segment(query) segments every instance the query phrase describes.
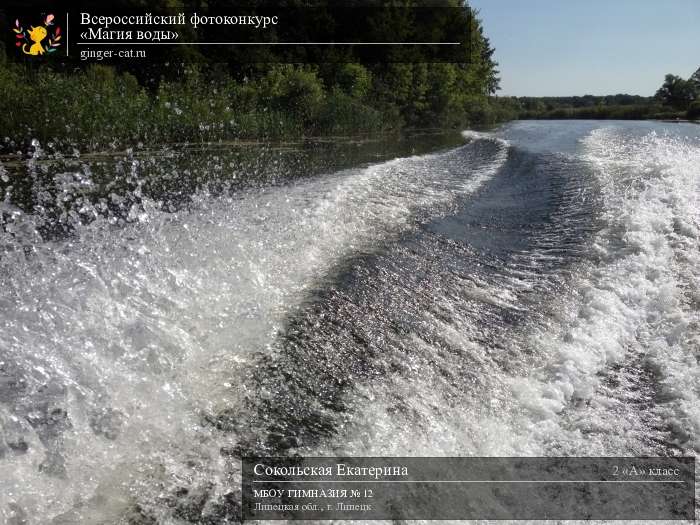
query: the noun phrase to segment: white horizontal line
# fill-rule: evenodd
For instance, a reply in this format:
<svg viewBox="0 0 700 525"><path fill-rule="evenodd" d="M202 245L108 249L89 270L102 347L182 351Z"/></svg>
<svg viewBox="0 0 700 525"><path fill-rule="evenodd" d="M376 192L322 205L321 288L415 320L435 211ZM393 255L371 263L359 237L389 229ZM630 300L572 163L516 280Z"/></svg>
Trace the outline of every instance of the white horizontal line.
<svg viewBox="0 0 700 525"><path fill-rule="evenodd" d="M253 483L676 483L686 483L686 481L667 480L365 480L361 481L355 480L260 480L254 480Z"/></svg>
<svg viewBox="0 0 700 525"><path fill-rule="evenodd" d="M242 45L335 45L339 46L360 45L461 45L461 42L80 42L76 45L125 45L129 46L146 45Z"/></svg>

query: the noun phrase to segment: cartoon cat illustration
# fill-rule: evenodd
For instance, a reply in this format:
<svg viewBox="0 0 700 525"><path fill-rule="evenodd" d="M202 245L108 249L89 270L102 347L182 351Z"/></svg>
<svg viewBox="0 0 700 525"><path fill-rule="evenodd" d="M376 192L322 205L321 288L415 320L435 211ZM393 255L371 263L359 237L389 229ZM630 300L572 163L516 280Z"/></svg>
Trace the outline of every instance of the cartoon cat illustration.
<svg viewBox="0 0 700 525"><path fill-rule="evenodd" d="M36 27L32 27L28 34L30 39L34 42L29 49L28 52L26 48L27 46L26 42L23 46L22 49L25 54L32 55L43 55L45 52L44 48L41 44L41 41L46 38L47 34L46 28L42 26L38 26Z"/></svg>

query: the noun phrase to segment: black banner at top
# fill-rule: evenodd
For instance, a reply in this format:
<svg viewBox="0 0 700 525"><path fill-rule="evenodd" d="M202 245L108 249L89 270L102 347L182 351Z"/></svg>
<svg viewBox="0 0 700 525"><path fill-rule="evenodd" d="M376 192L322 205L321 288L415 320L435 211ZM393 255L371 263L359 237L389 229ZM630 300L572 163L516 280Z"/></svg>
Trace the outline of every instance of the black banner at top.
<svg viewBox="0 0 700 525"><path fill-rule="evenodd" d="M201 2L184 3L193 7L179 10L151 8L134 8L134 1L118 1L108 5L103 2L58 2L33 5L29 2L0 8L0 29L8 58L19 61L49 61L118 63L123 61L240 63L261 62L355 62L368 63L391 62L435 62L468 63L471 58L471 22L468 9L449 1L425 3L421 5L400 6L361 2L326 5L318 4L288 5L284 3L256 2L243 4L230 1L210 2L204 7Z"/></svg>

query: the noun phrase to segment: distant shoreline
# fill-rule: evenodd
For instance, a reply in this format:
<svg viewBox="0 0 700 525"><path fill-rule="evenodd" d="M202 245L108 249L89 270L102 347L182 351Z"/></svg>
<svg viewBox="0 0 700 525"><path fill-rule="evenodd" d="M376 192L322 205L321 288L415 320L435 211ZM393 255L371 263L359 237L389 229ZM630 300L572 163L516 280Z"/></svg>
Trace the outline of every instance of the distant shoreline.
<svg viewBox="0 0 700 525"><path fill-rule="evenodd" d="M546 117L543 116L539 117L522 117L513 119L519 121L564 121L568 120L577 121L646 121L653 122L680 123L700 124L700 120L679 119L665 118L624 118L620 117L608 118L602 118L588 117L584 118L570 117Z"/></svg>

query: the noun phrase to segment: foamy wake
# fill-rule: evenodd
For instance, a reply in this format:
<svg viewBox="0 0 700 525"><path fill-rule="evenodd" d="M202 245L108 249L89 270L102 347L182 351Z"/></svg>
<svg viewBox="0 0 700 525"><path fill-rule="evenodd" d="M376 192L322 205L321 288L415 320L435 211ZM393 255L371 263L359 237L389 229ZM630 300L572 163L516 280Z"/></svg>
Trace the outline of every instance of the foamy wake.
<svg viewBox="0 0 700 525"><path fill-rule="evenodd" d="M573 305L563 308L559 324L534 334L533 345L541 347L545 362L526 378L515 380L512 389L531 418L520 421L530 434L529 440L544 444L543 453L627 455L659 452L649 446L657 432L668 446L692 453L700 449L700 264L699 244L700 142L652 133L642 137L631 138L613 129L597 129L583 140L584 151L600 182L604 203L603 224L592 248L599 262L585 267L572 287L577 294ZM622 370L617 387L609 388L603 383L614 370Z"/></svg>
<svg viewBox="0 0 700 525"><path fill-rule="evenodd" d="M417 371L359 391L357 403L362 413L326 450L359 455L468 455L499 456L538 455L607 456L653 455L700 451L700 261L699 244L700 142L695 140L603 128L593 131L582 141L580 155L594 174L602 199L601 226L589 244L591 255L571 269L571 282L542 310L548 314L544 323L530 323L523 338L512 343L512 367L507 371L493 359L504 349L486 348L469 337L475 330L474 319L460 315L454 303L470 291L462 289L433 298L436 310L450 312L450 322L425 312L425 323L441 335L441 344L429 344L419 338L405 342L412 347L406 366ZM473 367L456 370L444 348L470 356ZM510 288L484 289L482 293L491 300L508 301ZM463 378L456 388L435 370L447 368ZM408 407L404 415L391 408L398 398ZM522 281L507 285L517 291L529 283L526 275Z"/></svg>
<svg viewBox="0 0 700 525"><path fill-rule="evenodd" d="M477 167L464 148L447 153L399 160L280 187L252 191L229 198L199 194L188 211L166 213L144 198L130 216L134 220L122 228L99 218L87 226L76 223L77 236L65 242L42 242L36 226L43 218L24 214L5 202L1 211L5 220L0 235L0 395L0 521L13 515L33 523L45 523L59 515L67 522L102 523L114 521L137 502L167 520L168 500L179 487L206 486L217 496L232 489L219 450L234 438L203 424L206 415L235 405L242 393L237 383L256 352L266 352L278 333L285 315L296 308L306 292L330 267L351 253L371 250L390 237L412 227L424 213L445 213L458 198L477 189L505 158L501 151L494 163ZM77 174L58 174L56 180L77 181ZM88 200L80 213L91 213Z"/></svg>

